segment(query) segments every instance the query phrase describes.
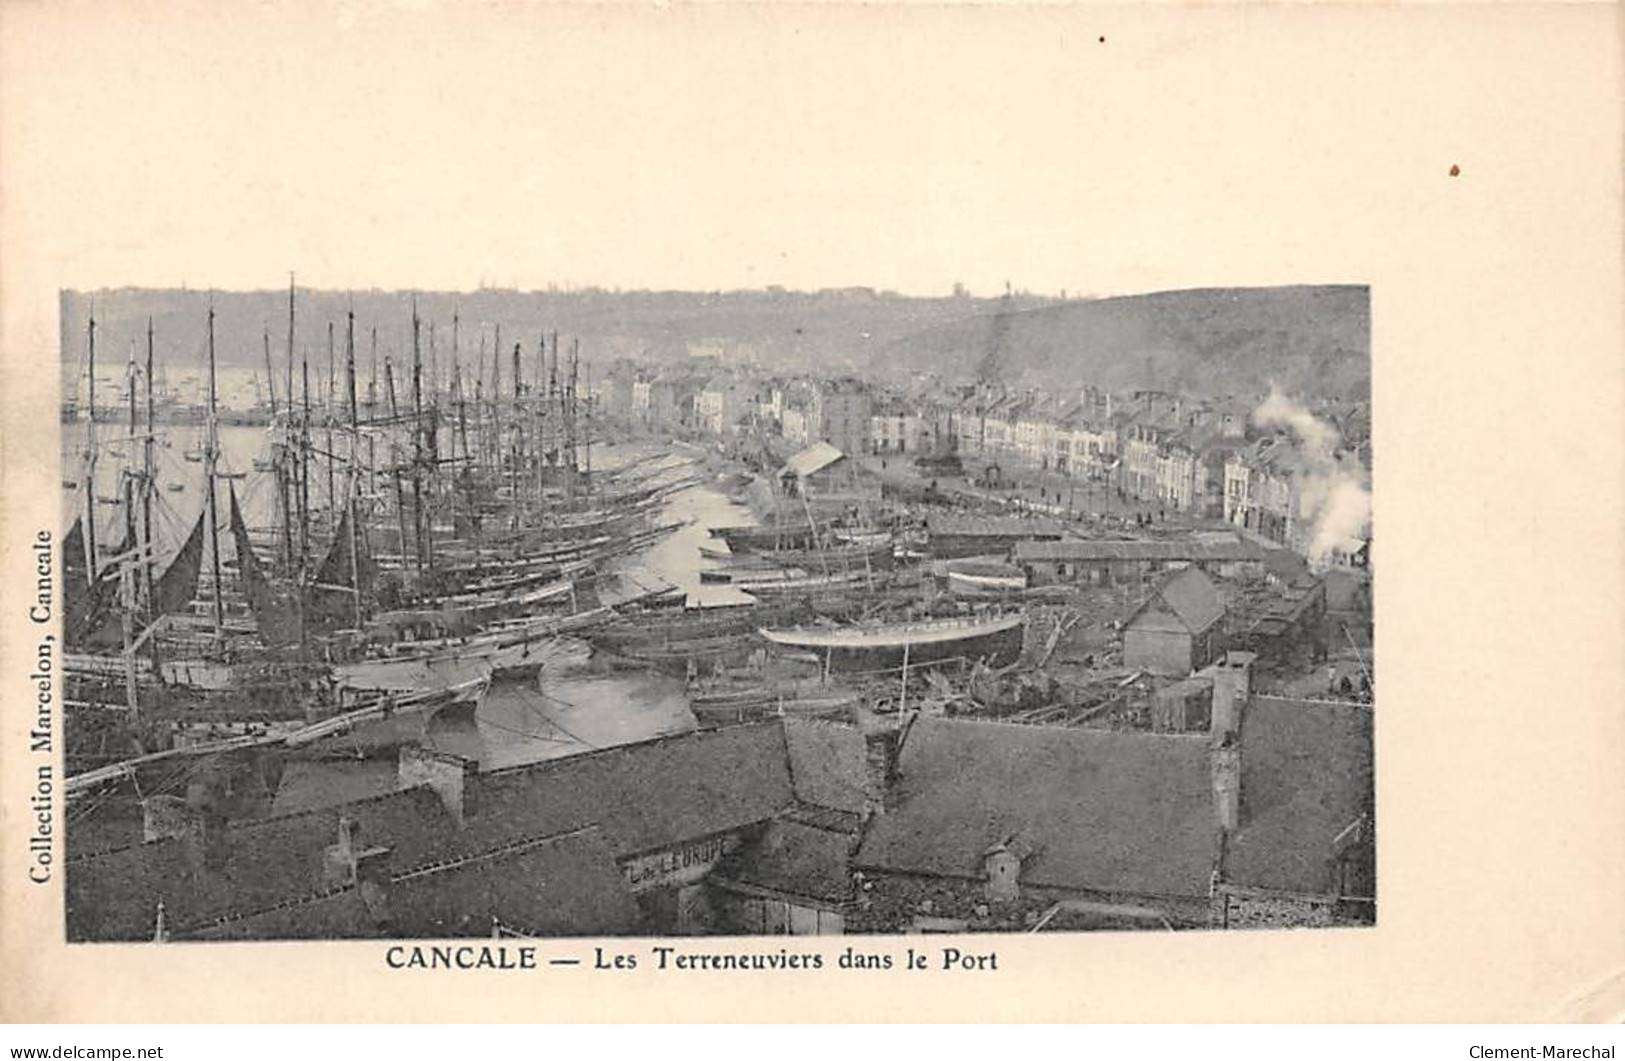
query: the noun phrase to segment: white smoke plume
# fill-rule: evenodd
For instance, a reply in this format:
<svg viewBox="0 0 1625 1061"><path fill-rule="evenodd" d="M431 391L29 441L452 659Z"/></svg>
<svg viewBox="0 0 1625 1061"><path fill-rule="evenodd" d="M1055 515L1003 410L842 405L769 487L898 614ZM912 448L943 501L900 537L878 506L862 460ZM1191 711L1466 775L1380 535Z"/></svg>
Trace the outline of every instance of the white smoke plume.
<svg viewBox="0 0 1625 1061"><path fill-rule="evenodd" d="M1334 550L1365 534L1371 519L1371 498L1367 474L1354 457L1344 458L1339 454L1340 435L1335 427L1317 418L1273 384L1269 395L1253 412L1252 421L1261 428L1288 428L1296 437L1305 463L1299 485L1299 517L1312 523L1306 553L1311 565L1320 570L1328 564Z"/></svg>

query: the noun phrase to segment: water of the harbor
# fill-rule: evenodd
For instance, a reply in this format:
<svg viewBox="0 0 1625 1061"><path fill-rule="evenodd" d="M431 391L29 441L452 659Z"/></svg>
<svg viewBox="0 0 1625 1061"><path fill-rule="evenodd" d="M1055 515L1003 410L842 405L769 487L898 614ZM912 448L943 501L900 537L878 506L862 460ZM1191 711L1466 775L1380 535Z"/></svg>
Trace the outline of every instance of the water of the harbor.
<svg viewBox="0 0 1625 1061"><path fill-rule="evenodd" d="M483 769L497 769L694 729L681 679L595 662L574 673L547 676L543 681L495 683L471 722L449 725L437 720L426 737L431 746L479 760ZM593 448L594 468L608 471L634 461L667 460L674 478L684 474L706 477L667 498L657 518L663 523L686 523L659 543L622 563L624 573L649 585L675 584L697 601L712 601L731 592L725 587L701 584L699 571L712 562L701 551L710 527L756 522L749 509L724 497L706 472L678 461L670 446L644 442ZM201 451L205 428L193 425L159 426L157 451L158 510L155 522L161 564L175 551L207 502L202 463L187 458ZM254 461L268 457L269 435L264 427L222 426L220 430L222 471L244 473L243 478L221 482L235 490L250 526L269 526L274 518L272 475L254 471ZM292 771L285 786L305 785L310 792L282 791L276 796L279 809L325 801L322 791L352 795L358 775L377 772L378 763L366 768L306 763ZM117 499L122 468L140 457L140 446L129 443L127 426L97 423L98 455L95 494L102 499ZM83 454L90 426L82 422L62 425L64 530L85 510ZM117 504L96 504L99 541L112 542L121 537L122 516ZM322 488L320 471L312 475L314 489Z"/></svg>

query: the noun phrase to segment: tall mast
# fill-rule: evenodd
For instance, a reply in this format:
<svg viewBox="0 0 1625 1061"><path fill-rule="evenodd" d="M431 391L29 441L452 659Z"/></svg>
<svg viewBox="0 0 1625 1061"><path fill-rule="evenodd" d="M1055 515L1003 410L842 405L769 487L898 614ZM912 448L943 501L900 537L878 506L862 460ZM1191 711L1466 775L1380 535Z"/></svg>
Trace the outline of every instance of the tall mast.
<svg viewBox="0 0 1625 1061"><path fill-rule="evenodd" d="M329 320L327 329L328 345L328 376L324 404L324 437L326 454L328 507L329 515L336 529L337 521L333 436L335 396L334 361L334 324Z"/></svg>
<svg viewBox="0 0 1625 1061"><path fill-rule="evenodd" d="M291 424L293 404L293 365L295 334L295 300L294 275L291 271L288 302L288 320L286 354L287 354L285 391Z"/></svg>
<svg viewBox="0 0 1625 1061"><path fill-rule="evenodd" d="M461 443L462 457L455 479L451 497L454 516L459 499L466 508L472 508L469 485L470 473L466 410L460 363L454 358L452 367L451 400L455 402L457 417L457 437L452 444L452 456L456 458L457 442Z"/></svg>
<svg viewBox="0 0 1625 1061"><path fill-rule="evenodd" d="M500 487L506 444L506 434L502 412L501 368L502 351L500 322L494 326L492 353L492 375L489 393L492 430L492 460L493 468L492 489L495 493Z"/></svg>
<svg viewBox="0 0 1625 1061"><path fill-rule="evenodd" d="M297 465L293 453L295 423L293 373L295 334L295 297L294 274L290 272L286 345L286 370L284 394L287 413L282 434L283 442L279 471L284 530L283 538L284 570L291 571L294 567L293 559L295 535L293 529L294 510L298 503Z"/></svg>
<svg viewBox="0 0 1625 1061"><path fill-rule="evenodd" d="M470 458L467 429L465 398L460 367L460 363L453 363L452 388L458 416L458 431L462 454L462 458L466 466Z"/></svg>
<svg viewBox="0 0 1625 1061"><path fill-rule="evenodd" d="M419 334L420 326L416 301L414 298L412 312L413 359L413 373L412 380L414 415L413 426L413 456L414 532L416 540L416 558L419 571L423 570L426 562L425 523L423 507L423 487L422 476L425 460L423 441L421 378L422 369Z"/></svg>
<svg viewBox="0 0 1625 1061"><path fill-rule="evenodd" d="M384 363L387 398L389 404L391 429L391 452L392 474L395 489L397 513L401 536L400 553L402 565L404 566L408 540L406 508L400 474L400 459L398 433L394 428L398 426L398 412L392 363L392 359L386 354Z"/></svg>
<svg viewBox="0 0 1625 1061"><path fill-rule="evenodd" d="M573 484L575 474L579 468L578 434L577 429L579 354L580 345L579 338L574 338L572 344L572 359L570 365L570 374L568 386L568 424L570 455L570 468Z"/></svg>
<svg viewBox="0 0 1625 1061"><path fill-rule="evenodd" d="M548 374L548 333L544 331L536 339L536 381L535 416L531 418L536 425L536 497L543 497L543 487L546 482L546 465L549 451L548 438L548 401L544 380Z"/></svg>
<svg viewBox="0 0 1625 1061"><path fill-rule="evenodd" d="M133 455L126 450L124 473L124 512L126 532L126 541L136 541L143 572L149 562L145 546L145 541L141 540L139 523L136 512L136 500L132 486L139 473L132 471ZM127 385L127 405L130 446L134 445L138 425L136 392L138 371L135 353L135 341L131 338L126 371ZM144 577L130 586L130 604L133 608L136 593L145 589L147 581ZM142 496L145 496L146 488L144 480L140 483Z"/></svg>
<svg viewBox="0 0 1625 1061"><path fill-rule="evenodd" d="M495 324L492 357L492 374L490 391L498 457L500 462L503 430L500 413L501 391L501 339L500 324Z"/></svg>
<svg viewBox="0 0 1625 1061"><path fill-rule="evenodd" d="M143 442L144 459L143 474L144 487L142 524L144 549L150 549L153 540L152 527L152 503L156 488L155 477L155 435L153 381L154 365L154 335L152 319L149 315L146 333L146 432ZM151 610L153 599L152 563L149 556L146 568L146 597Z"/></svg>
<svg viewBox="0 0 1625 1061"><path fill-rule="evenodd" d="M214 325L215 315L211 297L208 312L209 399L208 420L208 441L205 453L209 516L211 536L212 571L214 587L214 633L217 640L223 636L223 607L216 482L216 473L218 454L218 438L216 368Z"/></svg>
<svg viewBox="0 0 1625 1061"><path fill-rule="evenodd" d="M131 438L134 438L137 428L136 378L138 373L135 356L135 344L133 338L129 345L129 352L127 366L127 396L128 420Z"/></svg>
<svg viewBox="0 0 1625 1061"><path fill-rule="evenodd" d="M437 350L437 324L431 319L428 330L428 396L431 409L437 410L439 405L439 398L441 391L441 378Z"/></svg>
<svg viewBox="0 0 1625 1061"><path fill-rule="evenodd" d="M301 587L309 553L309 534L311 518L309 492L310 442L310 390L308 348L301 348L301 367L302 381L301 392L302 406L299 447L300 459L299 489L300 497L300 548L299 567Z"/></svg>
<svg viewBox="0 0 1625 1061"><path fill-rule="evenodd" d="M361 625L361 599L362 589L359 578L359 553L360 533L356 496L359 485L358 462L359 430L354 339L354 308L347 311L346 360L347 397L350 425L349 472L347 502L351 535L351 576L354 593L354 619L357 630Z"/></svg>
<svg viewBox="0 0 1625 1061"><path fill-rule="evenodd" d="M514 377L514 424L510 474L510 486L513 502L513 528L517 530L520 517L519 475L523 443L523 437L521 415L521 343L515 342L512 353Z"/></svg>
<svg viewBox="0 0 1625 1061"><path fill-rule="evenodd" d="M478 434L481 448L481 461L487 460L489 451L489 426L484 410L484 394L483 390L485 346L486 337L481 329L479 354L476 364L475 397Z"/></svg>
<svg viewBox="0 0 1625 1061"><path fill-rule="evenodd" d="M95 477L97 453L95 387L95 340L96 324L94 316L94 306L92 301L88 326L88 352L89 374L88 395L89 415L87 435L85 495L86 505L85 530L87 577L94 583L96 576L96 514Z"/></svg>

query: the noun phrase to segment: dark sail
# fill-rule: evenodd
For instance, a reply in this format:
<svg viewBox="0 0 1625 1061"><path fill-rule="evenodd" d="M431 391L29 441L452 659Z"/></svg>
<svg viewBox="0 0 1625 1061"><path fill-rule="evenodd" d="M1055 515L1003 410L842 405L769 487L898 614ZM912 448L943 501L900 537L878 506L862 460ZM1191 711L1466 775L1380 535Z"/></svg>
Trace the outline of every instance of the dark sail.
<svg viewBox="0 0 1625 1061"><path fill-rule="evenodd" d="M356 591L365 599L370 595L374 572L373 565L359 534L354 532L351 512L347 509L342 515L333 540L307 591L306 622L312 629L323 631L354 626L356 613Z"/></svg>
<svg viewBox="0 0 1625 1061"><path fill-rule="evenodd" d="M253 550L233 487L230 492L230 519L240 577L261 638L268 647L277 648L297 644L300 639L296 602L289 601L285 595L279 593L262 568Z"/></svg>
<svg viewBox="0 0 1625 1061"><path fill-rule="evenodd" d="M201 511L193 529L175 558L154 585L151 606L152 617L173 614L186 608L196 596L202 563L206 511Z"/></svg>
<svg viewBox="0 0 1625 1061"><path fill-rule="evenodd" d="M69 647L96 649L119 645L122 640L122 629L117 620L116 610L120 589L117 564L109 565L92 581L86 565L84 533L81 519L77 518L63 541L65 577L64 640ZM118 547L113 556L127 551L131 546L128 541Z"/></svg>

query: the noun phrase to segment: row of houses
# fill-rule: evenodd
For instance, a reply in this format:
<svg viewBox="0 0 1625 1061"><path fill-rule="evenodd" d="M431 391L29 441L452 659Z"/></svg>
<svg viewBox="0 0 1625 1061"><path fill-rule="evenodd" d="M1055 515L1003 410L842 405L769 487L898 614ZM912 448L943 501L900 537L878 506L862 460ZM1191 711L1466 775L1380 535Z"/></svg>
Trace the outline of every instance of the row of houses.
<svg viewBox="0 0 1625 1061"><path fill-rule="evenodd" d="M646 426L669 429L689 427L721 437L752 429L779 435L794 449L825 441L846 454L915 456L950 453L1062 475L1117 491L1124 498L1202 519L1221 520L1283 545L1304 550L1312 530L1310 497L1329 473L1361 476L1369 465L1369 421L1361 404L1327 416L1346 445L1336 456L1307 454L1292 435L1250 426L1251 401L1236 398L1199 399L1149 389L1119 396L1087 385L1074 395L1014 394L984 387L942 389L907 397L883 392L851 376L824 380L759 378L728 368L701 375L689 370L642 371L629 363L617 367L593 390L606 412Z"/></svg>

